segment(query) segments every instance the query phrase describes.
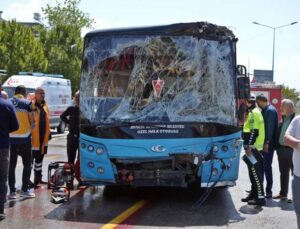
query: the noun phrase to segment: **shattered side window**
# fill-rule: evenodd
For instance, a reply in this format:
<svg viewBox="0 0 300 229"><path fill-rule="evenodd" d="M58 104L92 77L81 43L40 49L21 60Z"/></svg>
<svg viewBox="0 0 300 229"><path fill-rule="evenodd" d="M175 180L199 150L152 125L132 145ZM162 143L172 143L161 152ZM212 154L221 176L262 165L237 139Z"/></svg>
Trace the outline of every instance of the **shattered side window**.
<svg viewBox="0 0 300 229"><path fill-rule="evenodd" d="M234 85L234 58L231 40L220 41L208 40L187 36L131 36L107 37L92 37L86 44L84 52L83 70L81 76L81 110L84 117L93 123L113 123L117 121L144 122L214 122L232 125L237 124Z"/></svg>

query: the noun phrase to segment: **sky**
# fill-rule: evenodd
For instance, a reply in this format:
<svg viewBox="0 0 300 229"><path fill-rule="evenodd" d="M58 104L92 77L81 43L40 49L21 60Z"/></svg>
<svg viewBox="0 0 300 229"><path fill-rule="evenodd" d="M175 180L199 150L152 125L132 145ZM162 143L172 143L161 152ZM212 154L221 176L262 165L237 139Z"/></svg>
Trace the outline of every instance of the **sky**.
<svg viewBox="0 0 300 229"><path fill-rule="evenodd" d="M272 70L273 40L273 29L253 24L253 21L273 27L278 27L298 21L299 23L293 25L275 29L275 40L274 79L276 83L294 88L300 91L300 5L300 0L205 0L104 0L81 0L79 7L81 10L95 20L94 29L100 29L157 25L185 22L207 21L212 23L229 27L235 34L239 40L237 44L237 63L246 66L251 75L254 69ZM33 21L33 13L38 12L42 14L41 8L48 4L54 6L57 0L0 0L0 11L3 11L2 18L6 20L16 19L18 21Z"/></svg>

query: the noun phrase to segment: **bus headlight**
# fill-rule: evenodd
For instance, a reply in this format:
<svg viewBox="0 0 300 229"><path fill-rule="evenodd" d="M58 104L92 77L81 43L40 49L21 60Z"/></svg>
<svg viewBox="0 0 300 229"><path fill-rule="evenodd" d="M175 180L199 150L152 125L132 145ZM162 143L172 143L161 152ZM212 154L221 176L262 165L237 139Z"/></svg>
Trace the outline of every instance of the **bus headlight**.
<svg viewBox="0 0 300 229"><path fill-rule="evenodd" d="M88 162L88 166L91 168L92 168L96 165L92 162Z"/></svg>
<svg viewBox="0 0 300 229"><path fill-rule="evenodd" d="M81 148L84 149L86 148L86 144L85 143L81 143Z"/></svg>
<svg viewBox="0 0 300 229"><path fill-rule="evenodd" d="M103 154L104 150L103 147L98 147L96 150L96 154L100 155Z"/></svg>
<svg viewBox="0 0 300 229"><path fill-rule="evenodd" d="M89 145L88 147L88 151L92 152L93 150L94 152L94 146L93 145Z"/></svg>
<svg viewBox="0 0 300 229"><path fill-rule="evenodd" d="M223 145L222 147L222 151L225 152L229 151L228 150L228 146L227 145Z"/></svg>
<svg viewBox="0 0 300 229"><path fill-rule="evenodd" d="M214 145L212 148L212 152L216 153L216 152L220 151L219 150L218 146Z"/></svg>
<svg viewBox="0 0 300 229"><path fill-rule="evenodd" d="M97 170L97 172L102 174L103 172L104 174L104 168L102 167L98 167Z"/></svg>

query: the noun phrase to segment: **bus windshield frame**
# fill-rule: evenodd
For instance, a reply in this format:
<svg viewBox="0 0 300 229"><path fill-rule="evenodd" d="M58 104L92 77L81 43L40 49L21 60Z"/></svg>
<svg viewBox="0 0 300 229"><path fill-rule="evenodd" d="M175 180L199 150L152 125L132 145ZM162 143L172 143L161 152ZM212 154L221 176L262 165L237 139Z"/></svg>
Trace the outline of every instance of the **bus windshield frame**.
<svg viewBox="0 0 300 229"><path fill-rule="evenodd" d="M80 107L82 117L90 124L105 124L110 125L123 122L132 123L213 123L237 126L237 106L235 61L235 41L227 38L222 40L206 39L191 36L139 35L103 35L101 36L92 36L86 39L83 57L83 65L81 74Z"/></svg>

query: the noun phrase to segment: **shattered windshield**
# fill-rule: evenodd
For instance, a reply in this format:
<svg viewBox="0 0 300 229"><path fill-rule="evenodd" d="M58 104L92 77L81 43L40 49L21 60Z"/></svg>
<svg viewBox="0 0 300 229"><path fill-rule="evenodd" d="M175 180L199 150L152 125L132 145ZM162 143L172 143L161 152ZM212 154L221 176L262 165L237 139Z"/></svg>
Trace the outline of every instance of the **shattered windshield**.
<svg viewBox="0 0 300 229"><path fill-rule="evenodd" d="M129 35L119 36L95 36L86 41L83 60L80 91L81 100L80 107L83 117L91 123L98 123L111 124L121 122L147 123L170 122L211 122L232 125L236 125L237 121L236 112L235 80L234 75L235 57L233 53L232 41L228 39L221 41L202 39L190 36L155 36Z"/></svg>

